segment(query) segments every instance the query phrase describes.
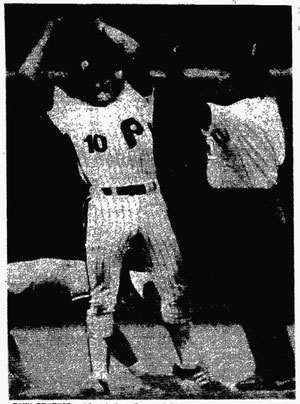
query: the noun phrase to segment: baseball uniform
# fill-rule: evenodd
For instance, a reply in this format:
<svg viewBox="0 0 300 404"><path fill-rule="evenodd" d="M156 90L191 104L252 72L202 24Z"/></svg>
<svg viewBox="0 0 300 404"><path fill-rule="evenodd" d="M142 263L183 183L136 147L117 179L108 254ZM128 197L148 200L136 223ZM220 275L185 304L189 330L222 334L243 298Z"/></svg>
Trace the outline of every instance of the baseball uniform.
<svg viewBox="0 0 300 404"><path fill-rule="evenodd" d="M210 151L208 155L207 178L210 185L214 188L260 188L267 189L277 184L277 176L278 166L284 162L285 152L284 132L277 104L273 98L267 97L262 98L256 97L243 99L230 105L222 106L213 103L209 103L212 113L212 121L209 130L203 132L207 137L207 142L210 147Z"/></svg>
<svg viewBox="0 0 300 404"><path fill-rule="evenodd" d="M107 394L108 352L106 343L113 334L113 316L118 294L123 257L130 247L131 238L139 233L143 236L149 250L153 280L160 295L162 316L165 322L169 324L169 329L180 363L192 365L195 361L188 361L183 351L188 340L190 327L179 305L185 286L179 276L181 257L176 239L168 217L166 205L161 195L154 162L152 133L153 97L145 98L136 90L138 83L133 87L123 80L123 70L132 83L139 82L139 75L128 71L128 64L140 65L132 57L139 45L130 37L98 20L93 22L88 19L87 25L73 23L63 25L54 39L48 43L51 24L49 30L23 64L20 72L31 78L50 79L50 86L55 85L53 102L47 115L64 138L72 142L77 153L80 174L90 186L90 196L87 215L87 231L86 244L88 277L91 293L91 306L87 314L88 340L92 378L99 382L103 394ZM203 383L200 366L196 366L193 372Z"/></svg>
<svg viewBox="0 0 300 404"><path fill-rule="evenodd" d="M82 101L69 97L61 88L55 87L53 108L49 113L49 117L62 133L71 138L77 152L82 171L91 184L87 223L87 263L92 291L97 287L97 306L101 306L101 313L108 315L107 336L111 334L113 322L112 318L119 288L120 272L124 255L129 246L129 239L139 231L145 238L151 255L153 280L161 298L162 316L166 322L176 322L180 316L178 312L177 301L182 294L184 288L178 277L178 266L181 260L179 248L169 220L165 203L162 197L157 179L153 153L153 143L151 129L153 103L143 97L126 82L124 89L116 100L105 107L92 106Z"/></svg>

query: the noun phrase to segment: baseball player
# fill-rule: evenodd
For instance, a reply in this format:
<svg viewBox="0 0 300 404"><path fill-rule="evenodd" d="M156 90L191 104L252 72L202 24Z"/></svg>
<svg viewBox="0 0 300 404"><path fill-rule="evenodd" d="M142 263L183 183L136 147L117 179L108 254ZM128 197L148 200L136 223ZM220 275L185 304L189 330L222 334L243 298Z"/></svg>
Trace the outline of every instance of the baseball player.
<svg viewBox="0 0 300 404"><path fill-rule="evenodd" d="M90 186L90 193L87 216L87 236L86 243L88 279L91 291L90 308L87 313L91 367L91 381L100 395L108 393L108 359L107 340L112 337L114 328L114 314L119 288L122 261L131 240L139 231L147 245L152 263L151 270L152 279L160 296L162 317L174 343L179 361L174 366L174 373L182 379L194 379L201 385L209 385L211 381L206 369L201 366L191 343L187 344L190 332L185 292L186 287L180 276L181 257L178 245L168 217L166 205L161 194L157 179L153 151L152 122L154 93L130 84L126 77L135 77L131 70L139 44L129 36L97 19L93 23L84 25L80 31L69 33L63 28L58 28L61 50L59 68L55 67L51 73L54 83L53 104L48 116L61 133L72 141L77 153L80 174ZM21 71L34 78L42 54L42 74L50 70L44 46L52 43L47 33L23 64ZM130 370L137 375L141 374L142 366L137 362Z"/></svg>
<svg viewBox="0 0 300 404"><path fill-rule="evenodd" d="M223 240L218 246L219 253L222 258L222 265L230 250L234 256L236 264L231 263L230 270L225 273L229 283L235 286L231 293L237 300L235 304L255 362L255 373L248 378L237 383L236 387L241 390L287 390L295 388L294 354L289 338L282 309L282 296L286 286L281 263L285 262L286 224L284 213L279 203L278 180L278 172L285 159L285 143L284 128L276 99L267 87L268 77L262 62L251 54L242 59L231 69L228 93L223 95L221 103L209 102L212 114L212 121L208 131L202 131L206 137L209 148L207 164L207 179L211 187L216 189L214 194L216 198L212 227L226 229L227 240ZM221 264L217 258L210 264L217 266ZM221 210L219 198L222 198Z"/></svg>

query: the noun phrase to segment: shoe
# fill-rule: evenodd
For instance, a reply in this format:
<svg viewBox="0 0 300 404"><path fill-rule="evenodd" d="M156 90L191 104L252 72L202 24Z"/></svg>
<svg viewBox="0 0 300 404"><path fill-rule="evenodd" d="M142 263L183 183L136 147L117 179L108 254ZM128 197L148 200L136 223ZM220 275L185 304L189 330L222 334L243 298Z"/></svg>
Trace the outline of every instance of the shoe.
<svg viewBox="0 0 300 404"><path fill-rule="evenodd" d="M148 374L143 365L142 365L139 361L134 364L128 367L129 372L133 375L139 378L141 378L147 375L149 375Z"/></svg>
<svg viewBox="0 0 300 404"><path fill-rule="evenodd" d="M186 368L182 367L175 363L173 366L173 374L182 380L191 380L199 382L200 384L209 382L211 380L210 377L208 370L203 368L201 365L197 365L193 368Z"/></svg>
<svg viewBox="0 0 300 404"><path fill-rule="evenodd" d="M243 391L262 390L295 390L295 378L293 378L282 380L277 380L259 375L254 375L244 380L236 383L235 387L239 390Z"/></svg>
<svg viewBox="0 0 300 404"><path fill-rule="evenodd" d="M212 379L208 370L201 365L197 365L193 368L186 368L182 367L177 364L173 364L173 374L182 380L189 380L195 382L203 389L207 391L219 391L228 390L228 388L220 382Z"/></svg>
<svg viewBox="0 0 300 404"><path fill-rule="evenodd" d="M88 380L85 383L83 388L82 389L82 394L89 396L107 395L110 394L109 386L107 381L90 376Z"/></svg>

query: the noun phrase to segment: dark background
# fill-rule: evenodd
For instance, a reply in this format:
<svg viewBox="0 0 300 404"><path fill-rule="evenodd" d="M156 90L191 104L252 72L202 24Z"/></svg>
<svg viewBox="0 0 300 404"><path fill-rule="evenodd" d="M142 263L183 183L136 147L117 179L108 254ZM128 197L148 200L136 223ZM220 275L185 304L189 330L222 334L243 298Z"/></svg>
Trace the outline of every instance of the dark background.
<svg viewBox="0 0 300 404"><path fill-rule="evenodd" d="M157 90L156 104L159 112L156 118L156 136L154 140L159 180L168 205L170 218L181 248L184 261L184 270L197 319L211 321L239 321L240 316L251 316L250 308L254 306L274 315L280 314L289 322L293 322L293 235L292 80L290 75L271 77L272 92L276 95L286 133L286 159L279 171L279 184L276 190L248 191L213 190L208 186L205 175L206 161L205 141L201 138L197 107L203 101L213 101L215 90L220 83L217 79L186 78L175 76L167 82L162 78L153 80ZM185 68L210 68L226 70L243 59L255 42L261 62L269 68L286 69L292 67L291 8L286 6L106 5L57 5L7 4L5 8L6 68L8 73L17 72L26 57L41 36L49 19L65 15L94 14L138 40L147 50L149 69L172 71L172 49L179 44L178 64ZM59 133L38 119L40 89L31 82L10 74L7 80L7 128L8 262L46 257L84 259L83 206L86 190L78 176L72 148L62 138ZM137 303L137 297L125 287L127 304L120 317L125 318L132 309L145 319L148 308ZM56 287L48 292L56 295L56 306L66 301L65 292ZM23 300L34 307L37 296L30 302L32 294L27 293ZM44 289L38 297L48 296ZM282 211L285 217L285 224L282 223ZM31 310L33 319L38 314Z"/></svg>
<svg viewBox="0 0 300 404"><path fill-rule="evenodd" d="M181 44L184 50L183 57L186 67L210 67L221 68L233 60L240 57L240 53L247 47L249 42L259 42L263 49L264 57L271 67L291 67L291 6L229 6L169 5L65 5L8 4L5 8L7 51L7 70L13 70L18 68L43 32L46 22L50 19L71 13L75 15L94 14L101 17L104 21L126 32L142 44L149 46L153 66L161 67L165 44Z"/></svg>

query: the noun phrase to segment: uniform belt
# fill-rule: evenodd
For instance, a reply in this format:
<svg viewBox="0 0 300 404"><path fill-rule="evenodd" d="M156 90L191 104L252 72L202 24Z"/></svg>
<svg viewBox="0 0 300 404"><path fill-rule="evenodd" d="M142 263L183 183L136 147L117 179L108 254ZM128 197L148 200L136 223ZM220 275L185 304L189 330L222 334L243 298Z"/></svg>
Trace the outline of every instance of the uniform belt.
<svg viewBox="0 0 300 404"><path fill-rule="evenodd" d="M105 187L101 188L102 192L106 195L129 195L129 196L146 194L147 192L151 192L156 190L157 189L157 185L155 181L152 182L147 184L132 185L119 187Z"/></svg>

